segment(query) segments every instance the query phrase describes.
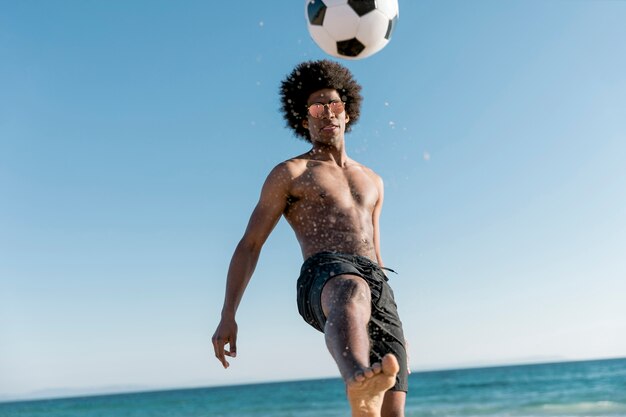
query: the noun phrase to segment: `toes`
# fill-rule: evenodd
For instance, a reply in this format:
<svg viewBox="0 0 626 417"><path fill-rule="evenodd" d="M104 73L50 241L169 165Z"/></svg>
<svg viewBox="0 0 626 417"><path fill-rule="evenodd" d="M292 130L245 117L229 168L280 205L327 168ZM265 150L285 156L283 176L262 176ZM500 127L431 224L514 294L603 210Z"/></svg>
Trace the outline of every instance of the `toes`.
<svg viewBox="0 0 626 417"><path fill-rule="evenodd" d="M354 373L352 377L352 381L359 384L375 376L383 373L390 376L395 376L399 370L399 366L397 361L394 355L388 354L379 362L372 364L371 367L367 367L359 370Z"/></svg>
<svg viewBox="0 0 626 417"><path fill-rule="evenodd" d="M374 363L371 368L374 374L378 374L382 372L382 365L379 363Z"/></svg>
<svg viewBox="0 0 626 417"><path fill-rule="evenodd" d="M383 357L382 364L382 368L385 374L393 375L397 374L399 370L399 366L398 362L396 358L393 354L388 354Z"/></svg>
<svg viewBox="0 0 626 417"><path fill-rule="evenodd" d="M363 382L366 378L366 377L363 371L356 371L353 377L354 381L359 382Z"/></svg>

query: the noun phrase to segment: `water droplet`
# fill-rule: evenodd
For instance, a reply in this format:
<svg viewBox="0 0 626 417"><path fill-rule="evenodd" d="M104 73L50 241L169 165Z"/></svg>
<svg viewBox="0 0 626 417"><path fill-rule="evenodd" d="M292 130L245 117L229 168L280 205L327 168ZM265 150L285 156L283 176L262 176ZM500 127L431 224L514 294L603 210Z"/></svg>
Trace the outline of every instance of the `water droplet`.
<svg viewBox="0 0 626 417"><path fill-rule="evenodd" d="M429 161L431 158L431 156L429 152L427 151L426 150L423 154L423 158L425 161Z"/></svg>

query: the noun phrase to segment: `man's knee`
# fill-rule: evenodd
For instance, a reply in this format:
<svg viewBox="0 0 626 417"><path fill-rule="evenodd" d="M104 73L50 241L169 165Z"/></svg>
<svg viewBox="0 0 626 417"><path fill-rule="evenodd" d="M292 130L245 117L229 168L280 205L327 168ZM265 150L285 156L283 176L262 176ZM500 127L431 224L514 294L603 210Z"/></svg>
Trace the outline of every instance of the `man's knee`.
<svg viewBox="0 0 626 417"><path fill-rule="evenodd" d="M344 274L336 276L328 280L322 291L321 298L322 307L325 315L328 317L335 309L355 308L366 308L369 312L371 301L371 291L366 281L361 276Z"/></svg>

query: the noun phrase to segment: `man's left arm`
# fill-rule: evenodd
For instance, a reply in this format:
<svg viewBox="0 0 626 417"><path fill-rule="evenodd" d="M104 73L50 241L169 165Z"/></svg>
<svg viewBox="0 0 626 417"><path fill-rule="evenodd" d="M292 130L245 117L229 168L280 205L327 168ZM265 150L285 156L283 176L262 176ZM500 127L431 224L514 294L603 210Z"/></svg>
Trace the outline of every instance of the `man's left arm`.
<svg viewBox="0 0 626 417"><path fill-rule="evenodd" d="M377 175L375 180L378 193L378 198L376 203L372 214L373 230L373 239L377 261L380 266L384 266L381 255L380 244L380 233L379 222L380 214L382 210L383 201L384 197L384 186L382 178Z"/></svg>

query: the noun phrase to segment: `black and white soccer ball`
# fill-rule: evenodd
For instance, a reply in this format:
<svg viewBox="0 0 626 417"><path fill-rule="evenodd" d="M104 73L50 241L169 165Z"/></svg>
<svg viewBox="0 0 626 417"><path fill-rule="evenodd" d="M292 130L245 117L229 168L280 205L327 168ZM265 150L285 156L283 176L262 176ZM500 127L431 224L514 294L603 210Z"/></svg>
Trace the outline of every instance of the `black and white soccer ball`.
<svg viewBox="0 0 626 417"><path fill-rule="evenodd" d="M305 15L309 32L311 36L318 46L327 53L336 57L347 59L359 59L367 57L379 51L387 45L395 28L398 19L399 11L397 0L305 0Z"/></svg>

